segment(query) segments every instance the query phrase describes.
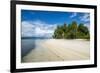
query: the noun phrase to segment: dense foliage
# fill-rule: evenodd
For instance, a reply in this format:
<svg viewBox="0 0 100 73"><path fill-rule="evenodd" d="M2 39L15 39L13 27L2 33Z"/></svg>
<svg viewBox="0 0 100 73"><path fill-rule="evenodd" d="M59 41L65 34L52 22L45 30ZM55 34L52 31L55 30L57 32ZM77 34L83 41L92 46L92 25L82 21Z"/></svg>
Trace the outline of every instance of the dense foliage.
<svg viewBox="0 0 100 73"><path fill-rule="evenodd" d="M86 26L85 27L83 23L82 25L82 23L78 25L77 22L73 21L72 23L67 26L67 25L65 22L64 25L60 26L58 25L54 32L53 38L62 39L62 38L65 39L90 39L90 36L88 28Z"/></svg>

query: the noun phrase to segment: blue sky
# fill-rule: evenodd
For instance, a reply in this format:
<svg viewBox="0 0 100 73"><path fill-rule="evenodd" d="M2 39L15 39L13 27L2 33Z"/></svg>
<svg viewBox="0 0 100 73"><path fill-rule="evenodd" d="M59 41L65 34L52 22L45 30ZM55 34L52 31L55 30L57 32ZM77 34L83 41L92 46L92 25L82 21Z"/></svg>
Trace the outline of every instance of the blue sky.
<svg viewBox="0 0 100 73"><path fill-rule="evenodd" d="M63 25L65 23L68 25L69 24L73 21L77 21L78 24L82 23L89 28L90 26L90 17L89 13L85 13L73 12L60 12L56 11L58 12L52 11L43 11L27 10L21 10L21 16L22 32L22 36L27 37L31 37L35 36L36 37L40 37L38 36L42 37L46 36L47 37L51 37L53 34L55 28L56 30L56 26L59 25Z"/></svg>

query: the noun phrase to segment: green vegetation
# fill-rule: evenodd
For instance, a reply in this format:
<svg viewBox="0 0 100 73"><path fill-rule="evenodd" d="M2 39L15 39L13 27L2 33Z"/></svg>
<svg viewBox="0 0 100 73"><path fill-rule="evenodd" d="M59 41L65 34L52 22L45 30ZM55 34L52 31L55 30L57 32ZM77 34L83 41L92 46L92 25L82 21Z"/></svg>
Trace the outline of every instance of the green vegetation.
<svg viewBox="0 0 100 73"><path fill-rule="evenodd" d="M59 39L63 39L61 38L66 39L90 39L90 36L88 28L86 26L85 27L83 23L82 25L82 23L78 25L77 22L73 21L72 23L67 26L67 24L65 23L61 26L58 25L54 32L53 38Z"/></svg>

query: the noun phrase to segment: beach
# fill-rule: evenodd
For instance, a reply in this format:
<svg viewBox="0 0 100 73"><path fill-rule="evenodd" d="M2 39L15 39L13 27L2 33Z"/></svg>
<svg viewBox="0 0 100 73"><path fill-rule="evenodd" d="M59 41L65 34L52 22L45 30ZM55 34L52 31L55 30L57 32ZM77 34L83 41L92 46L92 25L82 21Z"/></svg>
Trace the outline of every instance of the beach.
<svg viewBox="0 0 100 73"><path fill-rule="evenodd" d="M43 39L41 43L38 41L39 42L35 42L35 44L38 44L33 48L32 49L27 55L25 55L22 59L23 64L25 62L43 62L58 61L66 61L81 60L86 60L90 59L90 41L85 40L81 39L68 39L70 40L66 39L47 39L43 41ZM34 43L32 44L34 45Z"/></svg>

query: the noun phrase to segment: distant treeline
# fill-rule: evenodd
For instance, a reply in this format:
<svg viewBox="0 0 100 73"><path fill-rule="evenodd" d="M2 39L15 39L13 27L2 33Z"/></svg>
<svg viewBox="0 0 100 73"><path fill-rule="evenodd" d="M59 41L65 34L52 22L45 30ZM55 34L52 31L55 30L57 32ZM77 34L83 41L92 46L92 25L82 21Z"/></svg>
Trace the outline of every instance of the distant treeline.
<svg viewBox="0 0 100 73"><path fill-rule="evenodd" d="M90 35L89 30L86 26L83 26L85 25L81 23L78 25L76 21L73 21L72 23L68 25L65 23L61 26L62 25L58 25L57 27L54 31L53 38L59 39L63 39L61 38L66 39L90 39Z"/></svg>

